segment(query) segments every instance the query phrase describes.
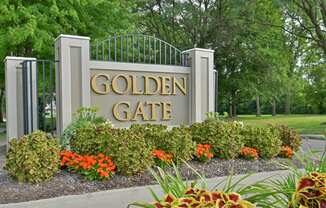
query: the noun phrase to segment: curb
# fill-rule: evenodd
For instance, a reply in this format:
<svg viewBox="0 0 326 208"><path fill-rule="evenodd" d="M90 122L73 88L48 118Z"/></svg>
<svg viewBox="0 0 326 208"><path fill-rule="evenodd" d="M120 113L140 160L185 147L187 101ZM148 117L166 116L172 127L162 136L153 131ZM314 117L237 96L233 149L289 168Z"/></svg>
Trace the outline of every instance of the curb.
<svg viewBox="0 0 326 208"><path fill-rule="evenodd" d="M311 134L302 134L299 136L303 139L305 139L309 140L309 139L313 140L317 140L326 141L326 137L325 139L324 135L320 135L316 134L315 135Z"/></svg>
<svg viewBox="0 0 326 208"><path fill-rule="evenodd" d="M110 190L91 193L84 194L80 195L72 195L40 200L17 203L5 204L0 205L0 208L69 208L88 208L92 207L101 208L106 208L110 207L115 208L124 208L128 207L128 204L136 201L141 202L149 202L154 201L149 191L149 188L154 189L152 190L160 196L164 195L163 194L159 185L150 185L148 186L144 186L120 189ZM290 173L288 170L283 170L279 171L265 172L256 173L251 175L238 185L249 185L262 180L267 180L280 178L286 176ZM206 179L207 186L211 189L217 184L219 184L218 188L222 188L226 181L227 176L222 177L218 177L214 178ZM237 175L233 177L234 182L235 181L247 175Z"/></svg>

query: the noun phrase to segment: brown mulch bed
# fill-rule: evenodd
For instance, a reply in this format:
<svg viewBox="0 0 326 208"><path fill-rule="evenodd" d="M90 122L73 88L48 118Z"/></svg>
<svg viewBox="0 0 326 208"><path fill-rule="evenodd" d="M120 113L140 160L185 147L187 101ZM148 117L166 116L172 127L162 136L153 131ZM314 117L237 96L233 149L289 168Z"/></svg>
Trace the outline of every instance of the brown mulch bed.
<svg viewBox="0 0 326 208"><path fill-rule="evenodd" d="M11 178L5 171L0 170L0 204L12 203L42 199L68 195L74 195L105 190L124 188L136 186L141 186L155 184L155 182L149 172L144 172L144 173L129 177L118 175L113 176L110 180L104 181L88 181L78 174L69 173L65 171L61 171L54 176L51 180L38 184L19 183ZM190 165L201 173L207 178L229 175L230 174L241 174L250 173L279 170L284 169L278 164L286 162L286 159L278 158L271 160L264 160L250 161L241 159L229 160L214 159L207 163L202 163L195 161L188 162ZM197 179L196 175L185 165L181 165L180 171L185 179Z"/></svg>

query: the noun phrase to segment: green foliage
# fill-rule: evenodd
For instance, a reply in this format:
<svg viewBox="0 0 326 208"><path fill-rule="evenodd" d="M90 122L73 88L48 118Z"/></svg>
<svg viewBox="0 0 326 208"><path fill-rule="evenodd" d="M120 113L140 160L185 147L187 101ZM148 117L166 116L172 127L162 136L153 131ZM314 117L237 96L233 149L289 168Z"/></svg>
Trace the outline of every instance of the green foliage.
<svg viewBox="0 0 326 208"><path fill-rule="evenodd" d="M243 137L241 134L243 127L241 123L237 122L220 122L212 120L208 120L202 123L196 123L191 125L191 129L193 140L199 144L211 144L214 154L214 155L227 159L232 159L238 156L242 147L244 146Z"/></svg>
<svg viewBox="0 0 326 208"><path fill-rule="evenodd" d="M173 156L173 160L178 163L182 161L187 161L193 158L193 157L195 150L195 144L192 139L191 133L189 128L182 126L180 127L175 127L166 133L166 137L162 140L157 140L156 145L157 149L162 149L172 154Z"/></svg>
<svg viewBox="0 0 326 208"><path fill-rule="evenodd" d="M147 143L148 143L153 146L153 148L157 146L157 142L158 143L166 138L167 131L167 127L166 125L154 124L142 124L144 125L138 124L135 124L131 125L130 129L135 130L133 131L142 133Z"/></svg>
<svg viewBox="0 0 326 208"><path fill-rule="evenodd" d="M282 143L280 139L279 131L277 129L269 127L263 127L265 128L250 126L248 126L242 130L244 131L242 132L245 137L245 146L256 148L260 157L266 159L272 158L278 155L280 151Z"/></svg>
<svg viewBox="0 0 326 208"><path fill-rule="evenodd" d="M58 143L56 139L51 138L45 133L40 131L36 131L29 135L24 136L18 140L19 139L13 139L10 143L10 147L6 157L6 163L4 168L9 172L9 174L21 182L27 182L36 183L50 179L59 169L60 163L60 148Z"/></svg>
<svg viewBox="0 0 326 208"><path fill-rule="evenodd" d="M295 162L290 160L285 164L280 164L290 172L287 176L282 176L276 179L270 180L265 181L259 184L255 184L251 187L252 189L252 197L256 199L257 206L264 208L271 208L288 207L293 198L293 194L295 193L299 181L302 176L307 175L313 172L322 173L326 173L326 154L325 150L321 155L320 152L316 152L309 150L308 152L302 153L295 153ZM307 188L308 193L309 191L314 189ZM316 189L314 193L318 193ZM316 161L312 160L314 157Z"/></svg>
<svg viewBox="0 0 326 208"><path fill-rule="evenodd" d="M301 142L302 143L300 135L294 130L289 128L289 127L285 125L281 125L276 127L279 131L280 133L280 138L282 142L282 146L286 146L284 145L291 147L293 151L298 151L301 146Z"/></svg>
<svg viewBox="0 0 326 208"><path fill-rule="evenodd" d="M112 128L111 124L109 123L104 123L94 124L88 123L88 125L76 129L74 135L72 136L70 145L72 150L79 154L86 155L96 155L100 153L104 153L107 152L107 148L108 144L115 135L114 134L116 130Z"/></svg>
<svg viewBox="0 0 326 208"><path fill-rule="evenodd" d="M131 129L115 129L114 136L110 138L106 148L108 148L107 153L110 157L111 156L114 162L117 166L118 172L124 175L133 175L142 172L153 164L152 151L152 146L146 143L142 133L135 131Z"/></svg>
<svg viewBox="0 0 326 208"><path fill-rule="evenodd" d="M64 131L60 139L61 144L63 148L70 150L70 140L74 137L75 137L77 130L87 129L92 128L92 125L103 123L106 121L103 117L96 116L96 113L97 109L95 108L86 108L82 107L76 112L74 120L72 121Z"/></svg>
<svg viewBox="0 0 326 208"><path fill-rule="evenodd" d="M193 158L195 148L195 144L192 139L191 133L189 128L183 126L179 127L175 127L170 130L167 130L167 126L163 125L148 124L142 125L137 124L130 127L136 132L141 132L147 143L151 145L155 149L159 149L164 151L173 155L173 160L178 163L182 160L187 161Z"/></svg>

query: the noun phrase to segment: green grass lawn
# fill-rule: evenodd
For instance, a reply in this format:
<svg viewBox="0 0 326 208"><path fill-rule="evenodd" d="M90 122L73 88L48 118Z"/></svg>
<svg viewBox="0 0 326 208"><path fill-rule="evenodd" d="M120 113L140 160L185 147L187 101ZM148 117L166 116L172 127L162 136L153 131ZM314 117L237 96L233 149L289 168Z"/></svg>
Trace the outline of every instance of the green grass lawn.
<svg viewBox="0 0 326 208"><path fill-rule="evenodd" d="M274 116L268 115L263 115L259 117L257 117L254 115L239 115L238 120L242 121L246 124L260 126L264 126L270 124L283 124L287 125L291 128L296 129L299 133L304 134L323 134L326 130L326 115L279 115L272 117Z"/></svg>

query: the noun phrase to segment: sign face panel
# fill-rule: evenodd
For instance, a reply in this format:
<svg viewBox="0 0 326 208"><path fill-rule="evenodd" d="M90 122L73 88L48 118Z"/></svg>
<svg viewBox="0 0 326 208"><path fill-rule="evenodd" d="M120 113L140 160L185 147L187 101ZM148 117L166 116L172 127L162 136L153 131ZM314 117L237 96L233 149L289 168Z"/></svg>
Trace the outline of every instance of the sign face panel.
<svg viewBox="0 0 326 208"><path fill-rule="evenodd" d="M91 106L97 107L100 115L110 120L116 127L127 127L134 123L158 123L173 126L183 124L189 124L189 111L190 107L189 90L189 74L185 73L172 73L146 72L122 70L106 70L92 69L90 81L91 93Z"/></svg>

